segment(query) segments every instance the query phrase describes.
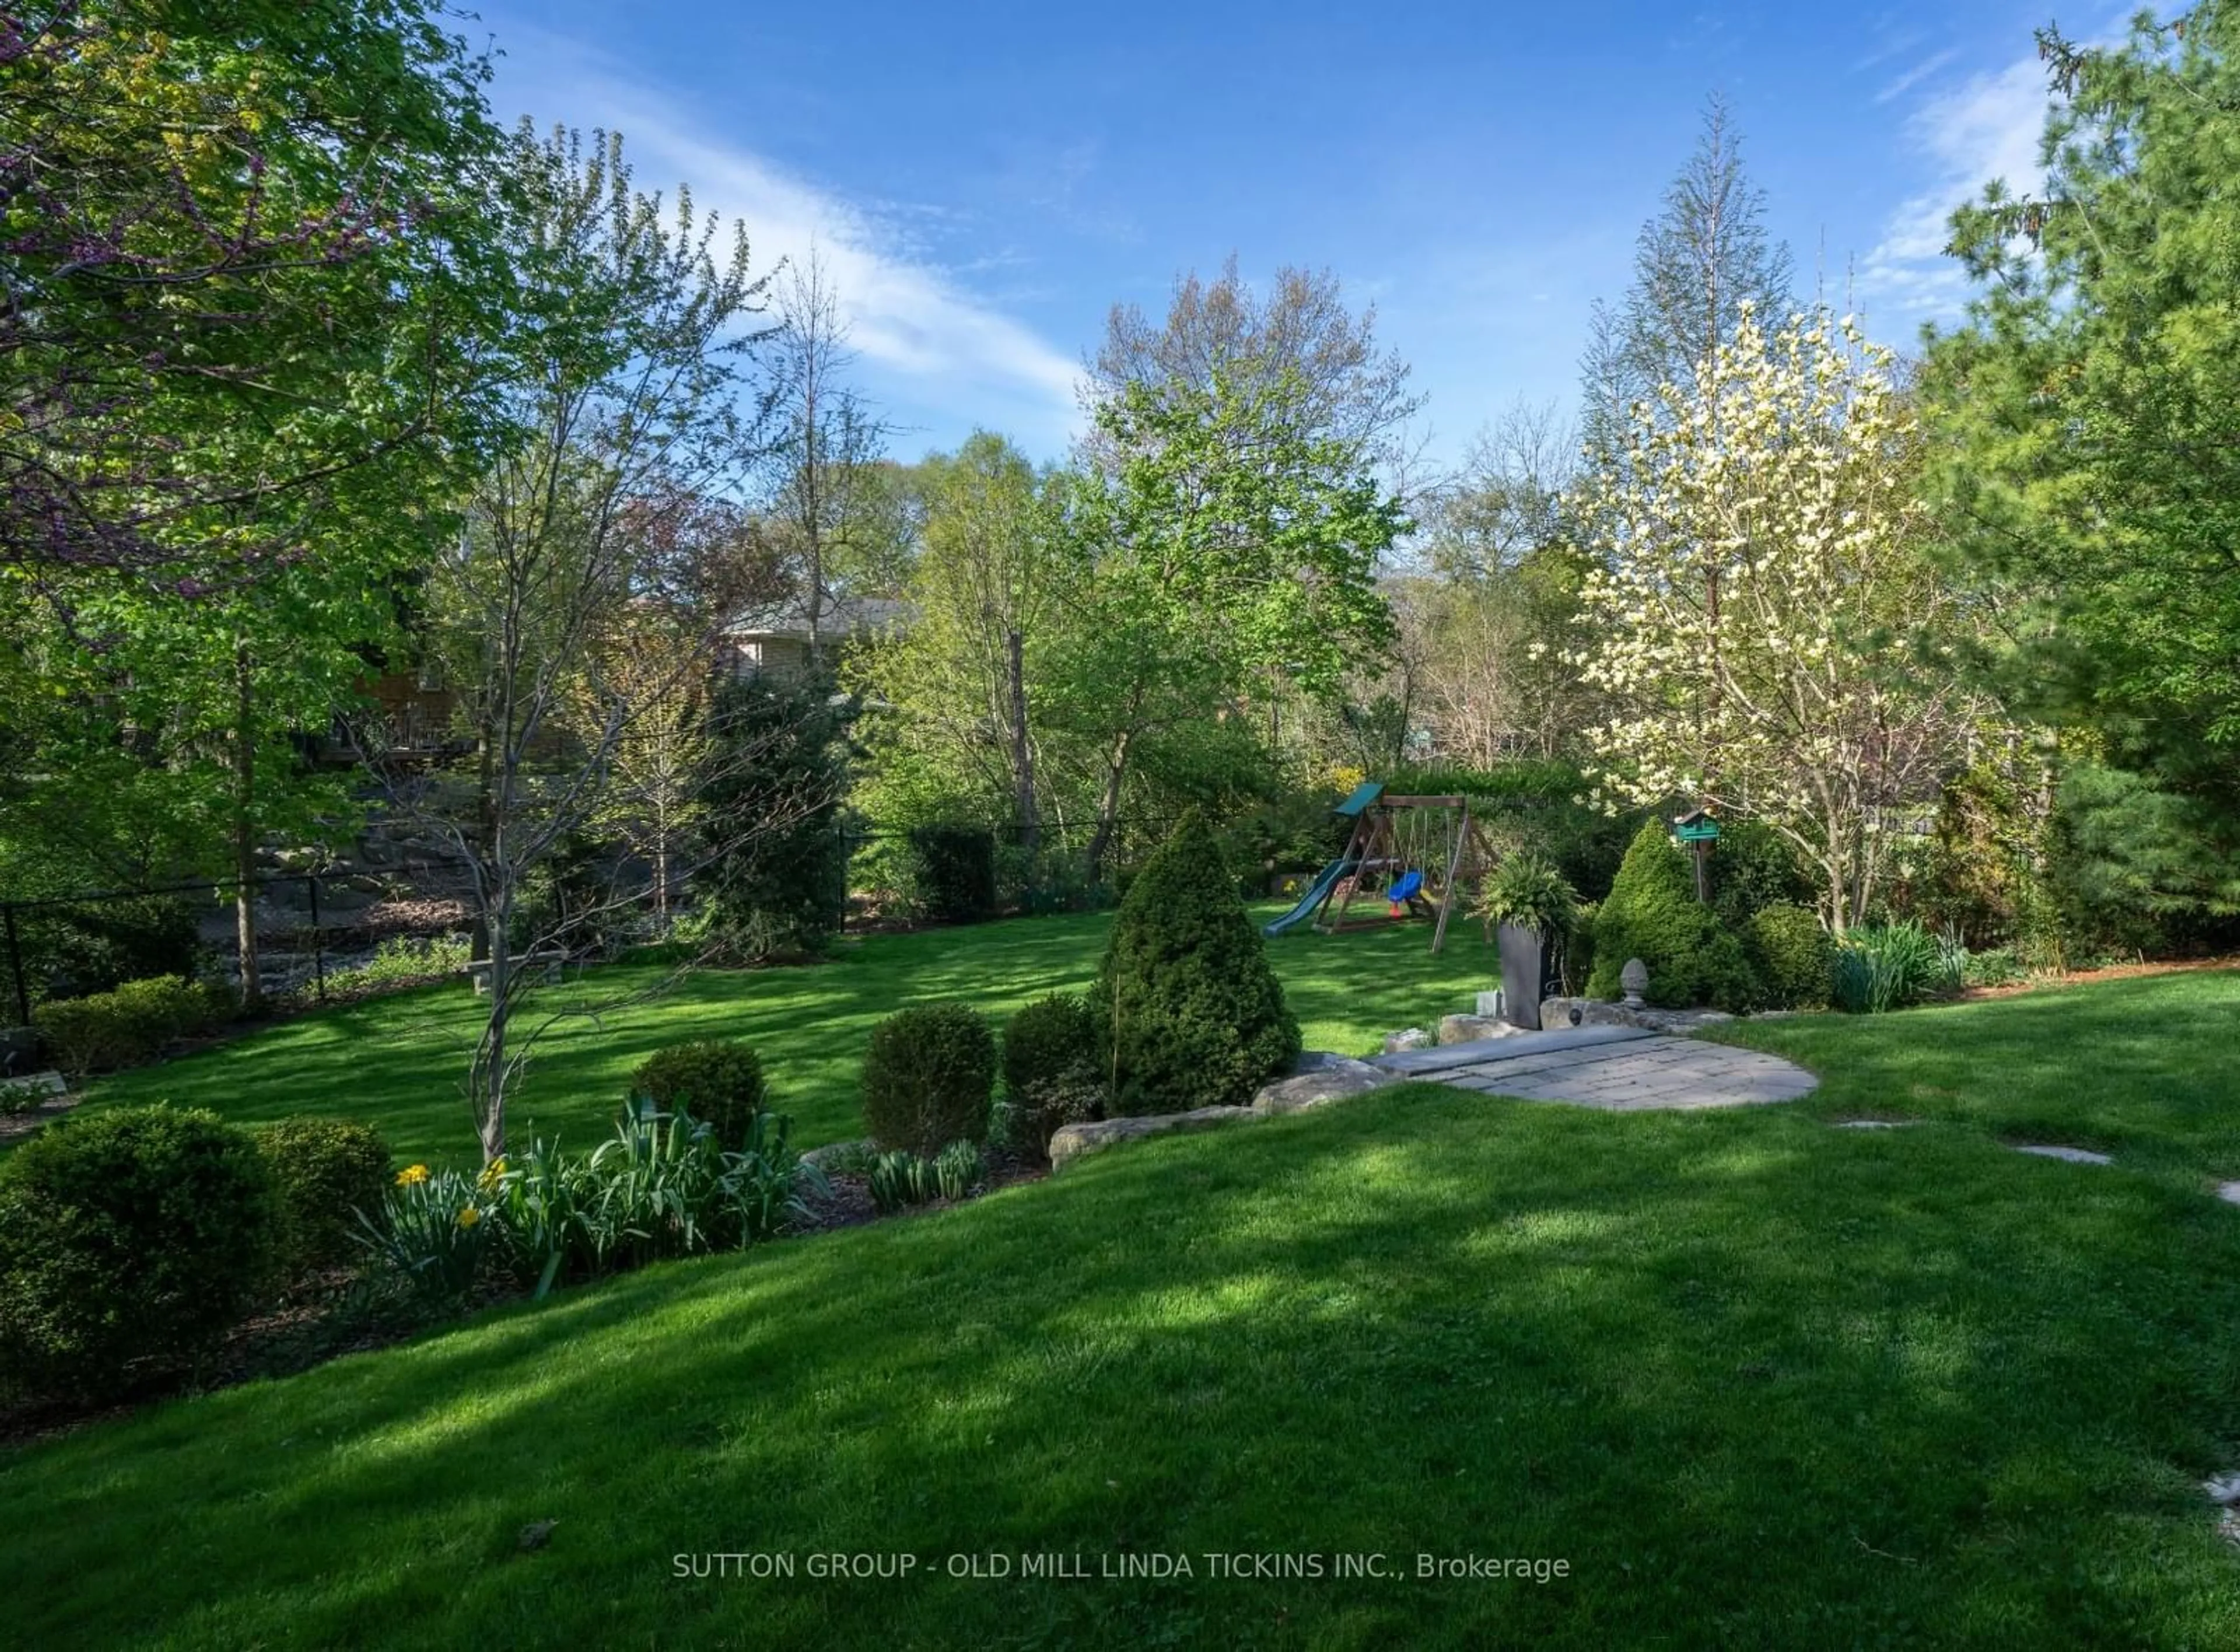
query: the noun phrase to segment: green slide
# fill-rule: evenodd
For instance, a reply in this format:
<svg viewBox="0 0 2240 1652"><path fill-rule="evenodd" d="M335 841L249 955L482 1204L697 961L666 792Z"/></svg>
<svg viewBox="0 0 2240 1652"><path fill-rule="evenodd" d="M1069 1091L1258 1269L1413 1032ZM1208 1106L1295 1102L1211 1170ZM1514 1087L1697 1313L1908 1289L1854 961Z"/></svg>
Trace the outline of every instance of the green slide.
<svg viewBox="0 0 2240 1652"><path fill-rule="evenodd" d="M1324 868L1291 910L1263 925L1263 935L1269 937L1279 936L1306 920L1326 896L1334 885L1354 869L1357 863L1354 859L1341 859L1333 862Z"/></svg>

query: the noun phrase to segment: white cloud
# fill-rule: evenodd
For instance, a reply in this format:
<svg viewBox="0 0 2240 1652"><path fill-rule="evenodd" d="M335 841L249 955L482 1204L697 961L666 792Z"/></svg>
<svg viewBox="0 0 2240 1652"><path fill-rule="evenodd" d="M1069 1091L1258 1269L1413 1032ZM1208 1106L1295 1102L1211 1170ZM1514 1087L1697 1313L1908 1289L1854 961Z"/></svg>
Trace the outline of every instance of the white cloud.
<svg viewBox="0 0 2240 1652"><path fill-rule="evenodd" d="M760 268L772 268L779 256L803 260L813 246L850 326L850 343L869 360L900 373L930 379L961 378L1035 393L1071 410L1079 369L1022 323L995 310L957 285L951 273L894 246L870 214L789 174L761 157L700 137L627 103L618 104L613 120L627 135L642 177L666 170L690 181L696 202L747 224Z"/></svg>
<svg viewBox="0 0 2240 1652"><path fill-rule="evenodd" d="M697 206L747 226L756 270L773 270L781 258L800 261L814 248L866 370L905 400L981 410L986 422L1017 421L1059 438L1077 421L1078 364L965 284L959 276L985 264L980 256L952 267L934 258L930 231L950 216L941 207L847 199L757 153L708 132L655 90L641 86L575 42L509 23L509 56L498 90L502 101L536 109L543 120L562 111L572 123L621 130L642 187L685 181Z"/></svg>
<svg viewBox="0 0 2240 1652"><path fill-rule="evenodd" d="M1874 102L1878 104L1888 103L1902 96L1950 63L1957 55L1957 50L1949 49L1937 53L1902 73L1880 90L1875 96Z"/></svg>
<svg viewBox="0 0 2240 1652"><path fill-rule="evenodd" d="M1943 251L1949 239L1948 220L1955 209L1977 196L1990 179L2000 178L2014 194L2035 193L2043 183L2037 152L2048 103L2046 67L2034 55L1930 96L1907 121L1907 141L1925 159L1930 183L1898 206L1857 274L1861 296L1871 306L1919 318L1956 310L1966 292L1965 276Z"/></svg>

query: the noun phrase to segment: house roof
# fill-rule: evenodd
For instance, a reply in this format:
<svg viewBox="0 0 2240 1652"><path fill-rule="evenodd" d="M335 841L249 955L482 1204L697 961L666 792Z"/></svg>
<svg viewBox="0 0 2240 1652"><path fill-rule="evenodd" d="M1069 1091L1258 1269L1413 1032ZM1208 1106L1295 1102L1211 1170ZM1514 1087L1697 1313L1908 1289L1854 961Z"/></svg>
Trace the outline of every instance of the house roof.
<svg viewBox="0 0 2240 1652"><path fill-rule="evenodd" d="M906 621L914 612L910 604L895 599L878 597L842 597L829 602L819 613L819 631L825 635L859 635ZM750 615L726 629L725 636L731 640L797 639L805 641L809 634L807 603L794 596Z"/></svg>

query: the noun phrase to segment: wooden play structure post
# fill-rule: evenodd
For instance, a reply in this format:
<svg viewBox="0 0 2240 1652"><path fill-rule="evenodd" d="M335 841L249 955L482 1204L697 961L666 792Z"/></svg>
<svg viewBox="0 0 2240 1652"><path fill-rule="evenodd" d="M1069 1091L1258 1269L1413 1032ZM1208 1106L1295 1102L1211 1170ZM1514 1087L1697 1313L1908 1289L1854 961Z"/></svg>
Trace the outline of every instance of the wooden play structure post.
<svg viewBox="0 0 2240 1652"><path fill-rule="evenodd" d="M1467 797L1458 795L1413 796L1385 794L1380 783L1366 782L1335 811L1356 822L1343 853L1320 876L1298 909L1270 929L1275 934L1311 911L1315 929L1324 934L1377 926L1413 916L1435 918L1430 949L1440 952L1459 891L1489 868L1493 856L1481 823L1471 817ZM1388 914L1380 917L1348 918L1356 896L1382 893L1389 902Z"/></svg>

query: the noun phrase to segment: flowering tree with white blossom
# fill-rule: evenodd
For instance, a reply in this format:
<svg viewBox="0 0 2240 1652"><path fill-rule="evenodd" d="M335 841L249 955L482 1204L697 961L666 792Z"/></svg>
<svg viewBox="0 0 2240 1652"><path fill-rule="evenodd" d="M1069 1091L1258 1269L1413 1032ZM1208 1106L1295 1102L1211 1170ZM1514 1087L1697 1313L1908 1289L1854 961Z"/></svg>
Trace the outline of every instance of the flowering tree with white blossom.
<svg viewBox="0 0 2240 1652"><path fill-rule="evenodd" d="M1904 817L1932 802L1977 709L1952 670L1937 669L1937 654L1963 616L1924 549L1928 523L1917 493L1920 430L1887 350L1867 343L1850 318L1800 313L1770 338L1749 312L1690 387L1662 386L1659 409L1637 403L1625 431L1624 460L1589 482L1590 504L1613 535L1583 595L1598 643L1566 658L1618 709L1589 733L1602 792L1637 804L1689 796L1717 813L1756 817L1795 845L1821 877L1824 919L1838 936L1870 909Z"/></svg>

